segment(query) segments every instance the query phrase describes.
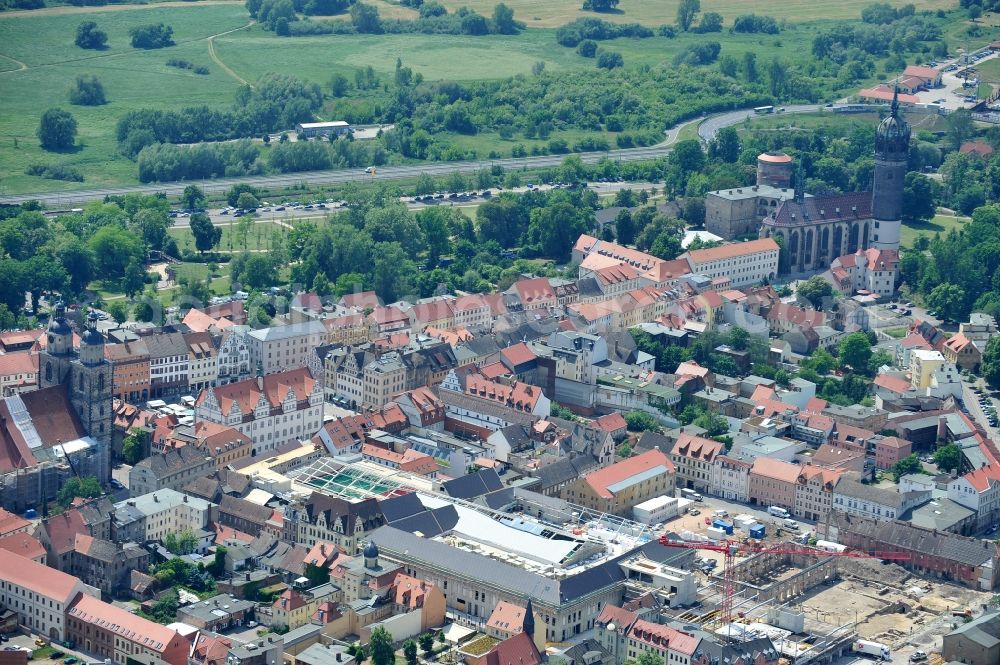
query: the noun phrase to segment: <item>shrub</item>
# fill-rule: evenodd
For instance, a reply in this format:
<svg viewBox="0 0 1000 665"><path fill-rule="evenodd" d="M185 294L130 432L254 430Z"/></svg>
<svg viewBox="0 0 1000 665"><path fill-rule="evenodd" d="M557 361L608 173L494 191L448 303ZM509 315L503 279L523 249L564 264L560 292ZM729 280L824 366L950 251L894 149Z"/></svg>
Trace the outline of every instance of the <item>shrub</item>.
<svg viewBox="0 0 1000 665"><path fill-rule="evenodd" d="M25 174L32 176L37 176L49 179L77 182L83 182L84 178L81 172L74 167L61 164L48 165L40 164L34 164L28 166L25 170Z"/></svg>
<svg viewBox="0 0 1000 665"><path fill-rule="evenodd" d="M80 24L77 28L75 43L78 47L86 49L102 49L106 48L108 38L106 33L98 29L96 23L92 21L88 21Z"/></svg>
<svg viewBox="0 0 1000 665"><path fill-rule="evenodd" d="M102 85L95 75L81 75L76 78L75 86L70 90L69 97L70 103L74 105L93 106L107 104L105 93Z"/></svg>
<svg viewBox="0 0 1000 665"><path fill-rule="evenodd" d="M162 23L156 24L141 25L133 27L129 32L131 39L131 43L134 48L149 49L155 49L167 47L174 45L172 37L172 28Z"/></svg>

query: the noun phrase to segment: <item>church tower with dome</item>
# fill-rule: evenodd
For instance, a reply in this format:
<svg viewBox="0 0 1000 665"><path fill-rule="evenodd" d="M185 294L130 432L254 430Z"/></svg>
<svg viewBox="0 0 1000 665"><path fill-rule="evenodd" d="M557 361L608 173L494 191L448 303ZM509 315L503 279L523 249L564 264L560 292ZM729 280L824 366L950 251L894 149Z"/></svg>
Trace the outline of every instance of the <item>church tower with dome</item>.
<svg viewBox="0 0 1000 665"><path fill-rule="evenodd" d="M46 335L46 348L39 355L39 388L45 388L61 385L66 387L71 404L84 430L92 438L100 443L100 468L104 477L98 478L102 483L107 481L110 474L110 450L113 426L113 401L112 366L105 356L105 338L97 329L97 316L93 311L88 315L86 327L80 336L79 349L74 348L73 330L66 318L65 306L60 301L50 321Z"/></svg>
<svg viewBox="0 0 1000 665"><path fill-rule="evenodd" d="M876 130L874 180L872 198L872 212L873 224L870 230L870 246L879 249L899 250L904 185L907 168L911 128L899 112L898 95L897 90L892 101L890 115L884 118Z"/></svg>

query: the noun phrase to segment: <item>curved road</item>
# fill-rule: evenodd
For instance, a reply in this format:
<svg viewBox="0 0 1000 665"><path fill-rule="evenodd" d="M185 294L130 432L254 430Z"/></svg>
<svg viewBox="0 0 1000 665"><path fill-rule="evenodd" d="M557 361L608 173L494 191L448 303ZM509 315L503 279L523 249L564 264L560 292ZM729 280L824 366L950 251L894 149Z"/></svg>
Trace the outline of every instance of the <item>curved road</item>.
<svg viewBox="0 0 1000 665"><path fill-rule="evenodd" d="M288 174L189 181L121 187L19 195L0 198L0 204L16 205L29 200L37 200L50 208L77 205L112 195L163 193L169 196L179 196L188 184L197 184L205 193L213 194L225 192L235 184L247 184L259 187L278 188L302 184L315 186L375 179L396 179L414 177L423 174L432 175L447 175L454 172L467 173L497 165L509 170L559 166L567 155L546 155L544 156L378 167L376 176L369 175L359 168L307 172ZM696 119L682 123L666 131L666 140L657 146L584 153L574 153L585 163L595 163L604 158L622 161L641 161L665 156L669 153L681 127L700 120ZM697 135L705 142L712 140L721 128L738 124L755 115L751 108L717 115L701 120ZM785 107L784 115L823 111L822 105L794 105ZM879 104L871 108L882 108Z"/></svg>

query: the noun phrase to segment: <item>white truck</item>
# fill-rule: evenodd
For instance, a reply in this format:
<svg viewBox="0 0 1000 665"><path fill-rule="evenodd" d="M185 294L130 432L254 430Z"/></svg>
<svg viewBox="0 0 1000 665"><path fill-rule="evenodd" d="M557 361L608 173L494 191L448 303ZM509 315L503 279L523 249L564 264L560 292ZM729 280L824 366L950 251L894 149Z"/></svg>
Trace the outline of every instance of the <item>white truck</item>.
<svg viewBox="0 0 1000 665"><path fill-rule="evenodd" d="M778 518L786 519L790 517L790 515L787 510L781 507L777 506L770 506L768 509L768 513L773 516L780 517Z"/></svg>
<svg viewBox="0 0 1000 665"><path fill-rule="evenodd" d="M883 644L876 642L864 640L857 640L853 646L853 650L858 653L874 657L884 661L891 660L891 655L890 648Z"/></svg>

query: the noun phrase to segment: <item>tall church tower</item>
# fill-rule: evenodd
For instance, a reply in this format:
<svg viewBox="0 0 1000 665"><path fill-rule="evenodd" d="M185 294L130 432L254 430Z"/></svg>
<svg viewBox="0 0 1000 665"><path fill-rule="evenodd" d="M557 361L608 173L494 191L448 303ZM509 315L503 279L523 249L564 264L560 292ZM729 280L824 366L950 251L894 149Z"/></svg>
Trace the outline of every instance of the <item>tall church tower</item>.
<svg viewBox="0 0 1000 665"><path fill-rule="evenodd" d="M103 483L110 477L110 452L113 424L113 401L112 368L104 353L105 338L96 328L97 316L91 311L85 329L80 337L80 347L78 353L73 347L73 331L66 318L63 304L59 303L47 331L46 349L40 354L39 371L39 385L41 389L65 384L70 401L86 433L101 444L98 453L99 480Z"/></svg>
<svg viewBox="0 0 1000 665"><path fill-rule="evenodd" d="M869 246L879 249L899 249L904 183L907 167L911 128L899 113L898 90L894 93L890 115L881 122L877 129L875 141L875 155L874 184L872 197L872 215L874 222L870 230Z"/></svg>

